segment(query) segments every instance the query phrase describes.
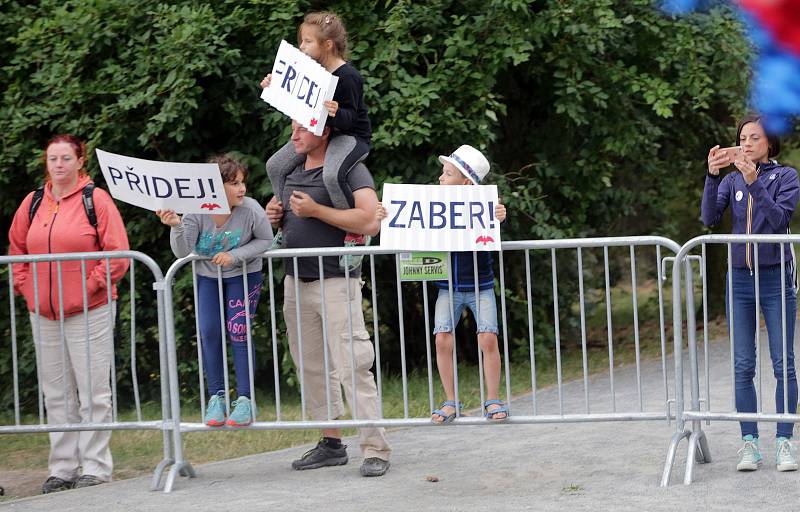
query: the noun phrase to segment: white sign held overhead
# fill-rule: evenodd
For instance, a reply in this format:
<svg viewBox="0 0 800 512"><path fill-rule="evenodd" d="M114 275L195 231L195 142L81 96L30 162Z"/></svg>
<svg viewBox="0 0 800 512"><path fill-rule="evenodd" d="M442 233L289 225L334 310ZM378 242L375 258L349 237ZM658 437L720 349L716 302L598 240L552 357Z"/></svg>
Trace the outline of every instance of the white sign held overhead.
<svg viewBox="0 0 800 512"><path fill-rule="evenodd" d="M388 214L381 224L380 247L396 250L429 251L500 251L500 222L496 219L494 210L498 202L497 186L493 185L476 186L470 185L457 186L384 184L382 203Z"/></svg>
<svg viewBox="0 0 800 512"><path fill-rule="evenodd" d="M145 160L111 153L97 149L96 154L110 193L116 199L148 210L171 209L179 213L218 214L226 214L230 212L218 163L176 163Z"/></svg>
<svg viewBox="0 0 800 512"><path fill-rule="evenodd" d="M281 41L272 71L271 85L262 91L261 98L268 103L303 126L316 135L322 135L328 115L324 102L333 98L338 79L313 59L285 41Z"/></svg>

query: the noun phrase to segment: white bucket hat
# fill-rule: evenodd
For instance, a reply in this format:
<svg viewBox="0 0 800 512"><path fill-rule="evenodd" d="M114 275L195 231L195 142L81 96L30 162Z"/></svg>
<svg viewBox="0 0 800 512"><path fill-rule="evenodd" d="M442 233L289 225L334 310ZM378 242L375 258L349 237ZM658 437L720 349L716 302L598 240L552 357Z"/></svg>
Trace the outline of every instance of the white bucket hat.
<svg viewBox="0 0 800 512"><path fill-rule="evenodd" d="M441 163L449 163L453 165L477 186L488 173L490 169L490 163L480 151L469 145L462 145L449 156L440 155L438 158Z"/></svg>

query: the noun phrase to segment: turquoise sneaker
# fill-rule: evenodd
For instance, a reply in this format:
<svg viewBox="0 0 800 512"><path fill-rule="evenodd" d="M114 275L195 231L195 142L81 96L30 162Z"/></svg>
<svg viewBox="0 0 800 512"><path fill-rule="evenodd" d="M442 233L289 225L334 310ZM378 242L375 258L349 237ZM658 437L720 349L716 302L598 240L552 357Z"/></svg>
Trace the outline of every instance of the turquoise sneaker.
<svg viewBox="0 0 800 512"><path fill-rule="evenodd" d="M795 453L795 450L790 441L789 438L783 437L778 437L776 440L776 455L777 471L785 472L786 471L794 471L798 470L798 464Z"/></svg>
<svg viewBox="0 0 800 512"><path fill-rule="evenodd" d="M232 403L233 409L227 421L227 426L240 427L244 427L250 425L252 422L253 416L250 398L242 396Z"/></svg>
<svg viewBox="0 0 800 512"><path fill-rule="evenodd" d="M744 445L738 452L739 457L737 465L737 471L755 471L761 463L762 457L759 447L759 440L751 435L747 435L743 437Z"/></svg>
<svg viewBox="0 0 800 512"><path fill-rule="evenodd" d="M224 392L221 391L211 397L208 403L205 416L205 424L209 426L225 426L225 401Z"/></svg>

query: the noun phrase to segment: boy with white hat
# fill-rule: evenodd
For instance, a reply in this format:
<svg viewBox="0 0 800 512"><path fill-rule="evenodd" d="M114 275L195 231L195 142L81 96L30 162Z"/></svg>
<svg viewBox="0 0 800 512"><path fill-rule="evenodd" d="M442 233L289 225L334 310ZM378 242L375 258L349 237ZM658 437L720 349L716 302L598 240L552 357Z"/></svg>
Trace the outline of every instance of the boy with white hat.
<svg viewBox="0 0 800 512"><path fill-rule="evenodd" d="M432 422L437 423L450 423L456 418L456 410L463 406L455 402L454 374L452 357L454 344L453 321L457 324L464 309L469 308L476 320L479 346L482 351L487 394L487 399L483 405L485 417L491 420L503 420L509 416L508 408L499 398L499 387L501 364L497 335L498 331L496 302L494 292L493 260L490 252L482 251L477 253L467 252L451 252L452 291L452 320L450 290L447 280L433 283L439 290L435 308L434 330L436 346L437 366L446 396L439 409L432 410ZM490 169L490 163L480 151L469 145L463 145L448 156L438 156L443 166L439 181L439 185L479 185ZM495 208L495 217L502 223L506 217L506 207L498 203ZM379 202L376 216L380 221L388 215L385 209ZM474 262L477 262L478 290L476 294Z"/></svg>

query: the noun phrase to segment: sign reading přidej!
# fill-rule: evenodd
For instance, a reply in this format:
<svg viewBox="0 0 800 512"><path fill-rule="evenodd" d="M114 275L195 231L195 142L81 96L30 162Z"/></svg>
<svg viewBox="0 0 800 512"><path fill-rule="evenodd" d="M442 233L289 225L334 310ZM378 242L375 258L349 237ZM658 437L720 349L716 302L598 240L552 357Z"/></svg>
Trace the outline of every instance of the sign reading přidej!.
<svg viewBox="0 0 800 512"><path fill-rule="evenodd" d="M271 85L262 91L261 98L268 103L303 126L316 135L322 134L328 114L324 102L332 99L339 78L334 76L318 63L287 42L281 41L272 71Z"/></svg>
<svg viewBox="0 0 800 512"><path fill-rule="evenodd" d="M381 224L381 247L396 250L429 251L495 251L500 249L500 223L495 217L495 207L498 203L497 187L493 185L476 186L470 185L457 186L384 184L382 203L388 214Z"/></svg>
<svg viewBox="0 0 800 512"><path fill-rule="evenodd" d="M230 212L218 164L204 163L176 163L145 160L111 153L97 149L96 154L110 193L116 199L149 210L170 209L180 213L225 214Z"/></svg>

